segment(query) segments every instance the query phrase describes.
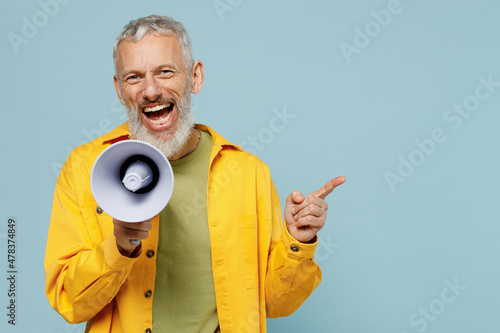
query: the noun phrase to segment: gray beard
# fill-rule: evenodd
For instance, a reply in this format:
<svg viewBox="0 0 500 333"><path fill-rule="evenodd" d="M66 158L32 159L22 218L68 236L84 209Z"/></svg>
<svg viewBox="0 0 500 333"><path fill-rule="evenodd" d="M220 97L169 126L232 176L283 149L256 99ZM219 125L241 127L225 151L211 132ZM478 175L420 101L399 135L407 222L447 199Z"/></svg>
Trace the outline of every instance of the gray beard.
<svg viewBox="0 0 500 333"><path fill-rule="evenodd" d="M162 132L154 133L150 133L146 126L142 122L139 106L133 107L126 105L124 107L127 113L129 121L128 124L130 133L133 139L149 142L161 151L169 159L182 149L191 134L191 130L194 126L195 120L191 110L191 105L190 92L187 92L183 98L179 101L175 100L178 113L178 121L173 137L167 140L162 139Z"/></svg>

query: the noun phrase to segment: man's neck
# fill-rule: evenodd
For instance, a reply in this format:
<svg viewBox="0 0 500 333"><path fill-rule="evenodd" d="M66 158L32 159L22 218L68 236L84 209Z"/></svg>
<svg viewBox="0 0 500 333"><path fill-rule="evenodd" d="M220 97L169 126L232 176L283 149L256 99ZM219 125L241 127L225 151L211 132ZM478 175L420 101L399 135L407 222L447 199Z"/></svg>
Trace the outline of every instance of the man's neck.
<svg viewBox="0 0 500 333"><path fill-rule="evenodd" d="M174 154L167 159L171 160L177 160L186 156L193 152L197 147L199 143L201 138L201 134L199 130L193 128L192 130L191 128L191 134L188 138L186 142L180 151Z"/></svg>

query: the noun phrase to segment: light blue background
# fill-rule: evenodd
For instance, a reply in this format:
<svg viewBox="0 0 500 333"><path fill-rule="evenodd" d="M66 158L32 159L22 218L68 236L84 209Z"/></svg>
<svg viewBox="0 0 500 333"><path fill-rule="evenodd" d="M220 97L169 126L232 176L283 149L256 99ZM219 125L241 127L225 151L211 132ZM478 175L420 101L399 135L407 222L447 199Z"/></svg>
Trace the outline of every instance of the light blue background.
<svg viewBox="0 0 500 333"><path fill-rule="evenodd" d="M17 223L18 305L16 327L7 324L7 280L0 276L0 331L5 332L82 332L83 326L68 326L49 305L44 293L43 259L54 186L59 168L71 149L123 122L124 113L118 104L112 82L113 68L111 53L115 37L129 20L153 13L168 14L184 23L192 38L195 58L205 62L206 85L193 99L196 121L210 125L231 141L241 144L253 136L261 140L256 154L268 164L282 200L295 188L310 193L332 177L343 175L349 180L326 199L330 207L326 227L321 231L317 259L323 269L323 282L303 306L288 318L268 320L269 332L411 333L418 332L498 332L500 328L499 194L499 123L500 87L480 88L479 76L500 83L500 2L491 0L463 1L400 0L396 13L381 26L373 15L396 4L394 0L332 1L196 0L186 1L66 1L43 23L43 6L36 0L2 1L0 8L0 27L2 115L1 148L0 272L7 272L7 218L14 217ZM477 88L484 96L457 128L444 118L454 104L473 103ZM23 38L23 25L40 19L37 33L15 47L9 39L15 34ZM279 131L269 131L276 110L295 116ZM437 127L446 139L423 153L414 141L428 142ZM358 41L358 52L346 57L341 47ZM402 178L391 187L386 178L387 171ZM418 164L412 171L400 166L402 159ZM355 32L367 28L372 37L363 39ZM223 3L231 9L219 14L215 5ZM427 307L428 319L418 313ZM453 293L449 283L461 286Z"/></svg>

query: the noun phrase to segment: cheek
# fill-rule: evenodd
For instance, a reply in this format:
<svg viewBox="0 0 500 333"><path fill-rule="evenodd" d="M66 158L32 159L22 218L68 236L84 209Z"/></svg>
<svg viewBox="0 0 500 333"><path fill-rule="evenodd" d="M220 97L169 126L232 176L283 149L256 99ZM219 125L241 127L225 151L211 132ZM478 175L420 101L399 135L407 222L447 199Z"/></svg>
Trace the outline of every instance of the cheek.
<svg viewBox="0 0 500 333"><path fill-rule="evenodd" d="M186 89L191 90L191 86L187 87L188 83L186 79L182 78L179 78L175 79L169 80L162 85L162 91L167 94L176 96L177 97L181 97L183 96Z"/></svg>
<svg viewBox="0 0 500 333"><path fill-rule="evenodd" d="M140 95L138 89L132 89L128 88L130 89L124 89L122 95L122 97L125 102L126 103L131 106L136 106L137 102L139 101Z"/></svg>

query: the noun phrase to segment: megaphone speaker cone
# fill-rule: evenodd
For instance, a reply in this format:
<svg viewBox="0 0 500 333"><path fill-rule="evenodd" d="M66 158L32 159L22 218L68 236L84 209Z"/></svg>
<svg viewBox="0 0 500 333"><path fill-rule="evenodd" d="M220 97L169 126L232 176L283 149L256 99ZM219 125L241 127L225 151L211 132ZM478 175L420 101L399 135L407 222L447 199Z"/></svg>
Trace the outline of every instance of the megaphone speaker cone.
<svg viewBox="0 0 500 333"><path fill-rule="evenodd" d="M152 218L161 212L167 204L173 192L174 180L172 168L164 154L151 144L137 140L125 140L113 144L105 149L97 158L92 168L90 179L91 190L96 202L107 214L116 219L126 222L140 222ZM131 191L124 184L127 180L127 176L139 183L130 185Z"/></svg>

